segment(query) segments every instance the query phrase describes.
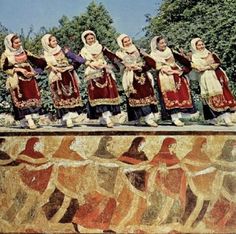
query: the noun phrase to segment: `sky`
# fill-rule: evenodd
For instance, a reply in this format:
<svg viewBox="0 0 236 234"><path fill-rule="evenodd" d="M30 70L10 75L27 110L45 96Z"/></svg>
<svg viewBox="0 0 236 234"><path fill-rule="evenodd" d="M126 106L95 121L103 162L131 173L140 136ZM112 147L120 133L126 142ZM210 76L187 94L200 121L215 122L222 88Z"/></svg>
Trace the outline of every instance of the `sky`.
<svg viewBox="0 0 236 234"><path fill-rule="evenodd" d="M36 34L42 25L47 28L58 26L58 20L64 15L72 19L73 16L77 16L86 11L86 9L91 0L0 0L0 23L11 31L19 34L22 28L26 34L32 25ZM97 3L101 2L109 12L114 22L113 26L115 27L118 32L128 34L133 37L138 38L143 35L142 28L146 25L145 18L145 14L155 15L158 8L162 0L96 0Z"/></svg>

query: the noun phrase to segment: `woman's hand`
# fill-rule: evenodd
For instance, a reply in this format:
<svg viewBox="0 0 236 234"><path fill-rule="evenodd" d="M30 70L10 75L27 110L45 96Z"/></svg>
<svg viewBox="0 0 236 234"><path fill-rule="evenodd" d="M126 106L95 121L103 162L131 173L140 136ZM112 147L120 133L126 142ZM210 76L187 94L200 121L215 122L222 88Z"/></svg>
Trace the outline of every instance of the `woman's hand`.
<svg viewBox="0 0 236 234"><path fill-rule="evenodd" d="M14 68L14 72L19 72L23 74L23 76L27 77L25 78L30 78L36 75L36 73L32 71L27 71L26 69L22 68Z"/></svg>
<svg viewBox="0 0 236 234"><path fill-rule="evenodd" d="M125 64L125 66L128 71L133 71L131 70L137 71L141 71L142 69L140 66L132 64Z"/></svg>
<svg viewBox="0 0 236 234"><path fill-rule="evenodd" d="M56 73L60 72L58 68L53 66L49 68L52 70L50 71L54 71L52 72Z"/></svg>
<svg viewBox="0 0 236 234"><path fill-rule="evenodd" d="M161 70L161 72L166 74L169 75L173 75L174 74L172 69L171 69L168 67L162 67Z"/></svg>
<svg viewBox="0 0 236 234"><path fill-rule="evenodd" d="M30 72L25 72L27 73L23 75L27 77L27 78L31 78L35 76L36 74L36 73L32 71Z"/></svg>
<svg viewBox="0 0 236 234"><path fill-rule="evenodd" d="M24 76L27 72L27 70L23 68L14 68L13 71L15 72L19 72L23 74Z"/></svg>

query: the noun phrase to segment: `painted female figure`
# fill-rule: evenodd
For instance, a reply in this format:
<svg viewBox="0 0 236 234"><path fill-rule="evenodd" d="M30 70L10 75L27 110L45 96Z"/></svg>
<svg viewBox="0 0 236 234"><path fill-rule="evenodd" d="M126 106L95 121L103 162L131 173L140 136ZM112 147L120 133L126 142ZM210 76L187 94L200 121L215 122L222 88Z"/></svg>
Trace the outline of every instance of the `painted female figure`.
<svg viewBox="0 0 236 234"><path fill-rule="evenodd" d="M94 154L97 157L108 159L111 159L115 157L110 151L110 146L112 139L112 137L110 136L104 136L100 139L98 147Z"/></svg>
<svg viewBox="0 0 236 234"><path fill-rule="evenodd" d="M171 117L173 123L177 126L183 126L184 124L180 119L184 113L192 114L196 112L193 101L191 97L189 82L185 76L191 70L191 66L190 62L185 58L179 54L173 53L167 45L165 38L161 36L155 36L151 42L151 55L155 60L157 64L158 75L157 80L160 91L160 101L162 105L163 113ZM182 68L176 63L176 59L180 64L184 64Z"/></svg>
<svg viewBox="0 0 236 234"><path fill-rule="evenodd" d="M119 191L116 192L118 195L117 199L118 203L117 207L113 215L112 222L113 225L121 229L126 228L129 224L136 225L140 224L143 213L147 206L146 197L146 191L147 177L148 175L145 170L137 168L148 159L143 149L145 142L145 137L137 137L133 139L133 140L128 150L121 155L118 159L119 161L123 162L125 166L122 166L118 173L121 180L116 183L120 184L119 186ZM130 168L125 169L122 167L127 167L127 164L131 164Z"/></svg>
<svg viewBox="0 0 236 234"><path fill-rule="evenodd" d="M105 57L110 58L111 52L106 48L101 45L98 41L94 32L89 30L82 33L82 39L84 46L81 51L81 54L84 59L86 59L85 80L87 81L88 99L88 117L91 119L99 119L101 125L105 125L108 127L113 127L113 123L110 117L120 113L120 98L118 92L116 83L115 76L110 66L106 63Z"/></svg>
<svg viewBox="0 0 236 234"><path fill-rule="evenodd" d="M156 183L157 187L162 193L166 195L166 199L164 205L163 205L156 222L160 224L165 221L168 216L171 209L175 201L179 202L184 211L186 196L186 178L185 174L183 170L180 166L180 161L176 155L176 148L177 144L176 139L171 137L166 137L163 141L160 151L156 154L150 163L159 169L156 170Z"/></svg>
<svg viewBox="0 0 236 234"><path fill-rule="evenodd" d="M144 151L143 152L143 148L145 144L145 138L143 137L136 137L132 142L130 147L129 147L128 151L123 153L118 159L118 160L123 162L127 164L130 164L135 165L148 160L148 159ZM146 172L143 170L136 171L130 172L125 173L128 179L135 188L139 190L144 191L146 190Z"/></svg>
<svg viewBox="0 0 236 234"><path fill-rule="evenodd" d="M193 224L197 224L203 217L207 210L209 205L209 201L214 197L214 181L217 173L216 168L211 166L213 164L207 154L207 139L204 137L195 137L192 149L182 160L182 165L188 176L188 182L191 190L195 196L197 196L195 207L193 209L193 199L190 200L190 206L186 205L186 208L184 216L185 226L190 228Z"/></svg>
<svg viewBox="0 0 236 234"><path fill-rule="evenodd" d="M157 105L157 100L155 96L153 85L153 80L151 75L148 71L152 68L155 68L155 61L146 54L140 50L133 44L132 40L127 34L122 34L117 38L117 42L120 48L121 49L115 53L122 61L125 66L122 81L123 87L127 97L127 104L128 120L138 122L142 116L143 117L147 125L155 127L158 126L155 121L159 120Z"/></svg>
<svg viewBox="0 0 236 234"><path fill-rule="evenodd" d="M137 164L141 162L142 161L147 161L148 159L144 151L141 150L143 149L145 142L145 138L143 137L136 137L132 142L130 147L129 147L128 151L123 153L119 158L120 161L130 164Z"/></svg>
<svg viewBox="0 0 236 234"><path fill-rule="evenodd" d="M219 177L216 178L217 181L219 181L218 186L220 194L216 194L218 198L214 204L213 202L212 208L209 212L206 221L207 225L213 229L217 231L228 232L233 232L236 227L235 216L236 218L236 196L235 198L236 190L236 178L235 174L236 166L235 164L236 160L236 139L230 139L226 140L222 149L222 153L220 155L217 159L214 165L218 170Z"/></svg>
<svg viewBox="0 0 236 234"><path fill-rule="evenodd" d="M36 76L37 74L31 65L43 69L46 67L46 63L44 59L39 58L30 53L30 52L23 49L20 38L15 34L10 34L6 36L4 41L5 47L5 51L2 55L1 60L1 68L8 76L7 80L6 85L10 92L12 100L15 121L19 119L22 127L27 127L31 129L35 129L37 127L34 121L34 118L37 118L41 108L41 103L40 92L36 80Z"/></svg>
<svg viewBox="0 0 236 234"><path fill-rule="evenodd" d="M67 127L73 127L74 123L80 124L80 119L79 115L82 111L82 106L83 106L80 94L78 81L78 77L74 69L74 66L70 65L65 53L58 44L57 40L52 34L47 34L42 37L42 44L44 51L44 56L46 60L48 66L47 67L49 70L49 79L50 89L54 106L56 109L58 118L65 122ZM77 56L80 64L84 62L82 57Z"/></svg>
<svg viewBox="0 0 236 234"><path fill-rule="evenodd" d="M235 118L236 113L230 116L230 112L234 112L236 109L236 101L231 92L229 88L229 83L228 78L224 71L220 67L221 63L217 55L211 52L205 48L205 44L201 38L195 38L191 40L192 60L192 67L198 72L199 76L199 82L201 91L201 95L203 102L203 108L204 118L210 122L217 124L218 122L222 121L228 126L232 125L231 117Z"/></svg>

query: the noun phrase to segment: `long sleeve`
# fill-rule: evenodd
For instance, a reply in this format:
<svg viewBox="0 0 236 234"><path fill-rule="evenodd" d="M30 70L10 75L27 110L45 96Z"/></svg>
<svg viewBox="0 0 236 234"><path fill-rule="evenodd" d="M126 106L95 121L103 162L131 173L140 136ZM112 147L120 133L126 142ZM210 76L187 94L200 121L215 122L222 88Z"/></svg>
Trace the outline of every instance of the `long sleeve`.
<svg viewBox="0 0 236 234"><path fill-rule="evenodd" d="M187 59L187 58L180 54L173 51L173 53L175 60L179 62L182 66L183 65L182 69L184 74L188 74L192 69L191 63L190 60Z"/></svg>
<svg viewBox="0 0 236 234"><path fill-rule="evenodd" d="M215 70L220 67L221 63L220 59L219 58L215 53L212 53L212 56L214 60L214 63L210 65L213 70Z"/></svg>
<svg viewBox="0 0 236 234"><path fill-rule="evenodd" d="M142 68L142 72L145 72L151 69L156 69L156 62L152 57L145 53L141 51L140 52L141 56L145 62L144 66Z"/></svg>
<svg viewBox="0 0 236 234"><path fill-rule="evenodd" d="M14 65L9 64L9 62L5 54L3 53L1 57L1 64L0 62L1 70L2 70L8 75L13 75L14 71L13 72Z"/></svg>
<svg viewBox="0 0 236 234"><path fill-rule="evenodd" d="M148 70L152 69L156 69L156 64L155 60L148 56L145 56L144 59L145 63L144 70L148 71Z"/></svg>
<svg viewBox="0 0 236 234"><path fill-rule="evenodd" d="M65 52L65 56L72 61L72 66L73 64L74 69L77 69L80 65L85 63L85 59L80 55L78 55L69 50L66 54Z"/></svg>
<svg viewBox="0 0 236 234"><path fill-rule="evenodd" d="M104 54L109 60L115 68L119 71L121 70L122 63L122 59L120 58L115 54L109 50L105 47L103 47L103 52Z"/></svg>
<svg viewBox="0 0 236 234"><path fill-rule="evenodd" d="M36 56L30 52L28 51L26 51L27 57L30 63L35 67L37 68L35 69L39 68L43 70L46 68L47 64L45 59L43 58L39 58L41 57Z"/></svg>

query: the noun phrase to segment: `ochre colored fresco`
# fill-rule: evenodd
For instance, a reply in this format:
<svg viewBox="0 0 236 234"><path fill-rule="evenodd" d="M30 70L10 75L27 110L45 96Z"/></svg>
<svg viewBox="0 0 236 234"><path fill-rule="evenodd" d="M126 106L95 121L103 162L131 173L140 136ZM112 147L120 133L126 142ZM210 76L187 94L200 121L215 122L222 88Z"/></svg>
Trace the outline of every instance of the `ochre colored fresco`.
<svg viewBox="0 0 236 234"><path fill-rule="evenodd" d="M183 232L198 233L234 233L236 229L236 136L218 135L206 135L196 136L192 135L158 136L153 135L141 136L68 136L6 136L0 140L0 233L77 233L101 233L106 232L127 233L179 233Z"/></svg>

